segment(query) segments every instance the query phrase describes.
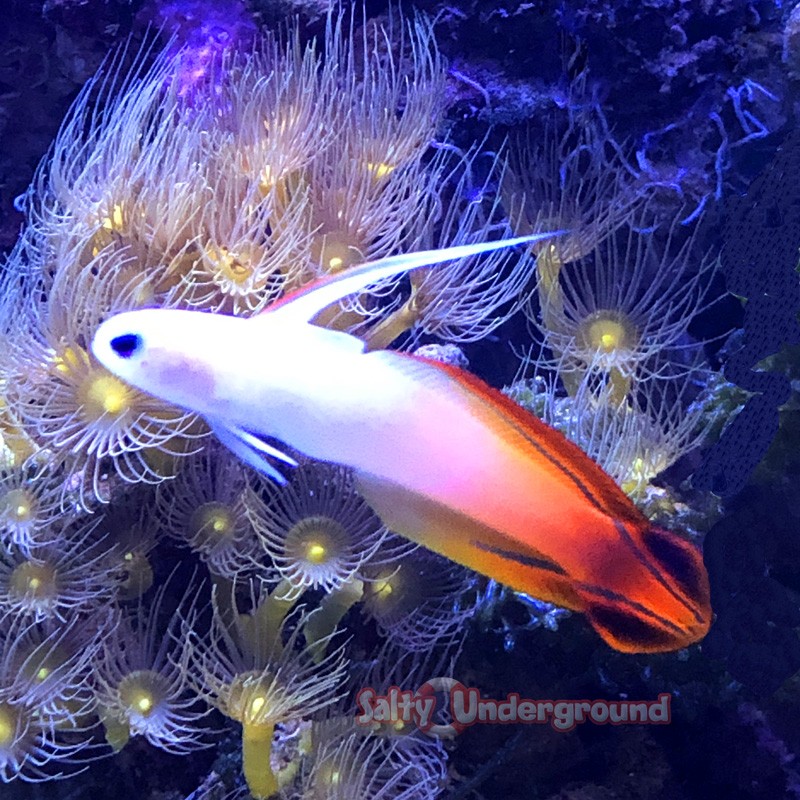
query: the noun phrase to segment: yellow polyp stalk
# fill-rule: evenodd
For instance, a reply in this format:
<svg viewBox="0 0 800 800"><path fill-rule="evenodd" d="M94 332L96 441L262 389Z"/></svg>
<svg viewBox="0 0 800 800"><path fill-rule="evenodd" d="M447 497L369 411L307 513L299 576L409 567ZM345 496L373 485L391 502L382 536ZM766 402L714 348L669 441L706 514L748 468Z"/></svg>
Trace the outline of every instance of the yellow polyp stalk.
<svg viewBox="0 0 800 800"><path fill-rule="evenodd" d="M336 303L324 309L315 316L312 324L333 330L348 331L364 321L365 316L355 310L345 311Z"/></svg>
<svg viewBox="0 0 800 800"><path fill-rule="evenodd" d="M0 442L7 450L11 457L11 463L6 466L14 466L23 464L29 458L39 451L39 447L20 429L16 428L6 428L0 423Z"/></svg>
<svg viewBox="0 0 800 800"><path fill-rule="evenodd" d="M386 349L398 338L404 333L412 329L419 319L420 314L416 296L413 291L411 297L401 306L376 325L370 329L365 337L366 351L372 351Z"/></svg>
<svg viewBox="0 0 800 800"><path fill-rule="evenodd" d="M612 405L620 405L625 402L629 395L631 388L631 377L624 375L619 369L611 368L609 375L610 379L609 390L609 399Z"/></svg>
<svg viewBox="0 0 800 800"><path fill-rule="evenodd" d="M552 245L545 244L544 249L537 254L536 268L539 279L537 289L542 317L542 325L550 331L559 331L558 319L563 316L564 308L563 297L559 281L560 272L564 265L557 249ZM568 371L561 376L564 387L569 395L574 397L578 391L583 378L583 373L576 373ZM563 352L554 352L553 355L558 358L563 357Z"/></svg>
<svg viewBox="0 0 800 800"><path fill-rule="evenodd" d="M363 582L358 579L354 579L324 597L317 610L308 617L304 630L309 652L316 663L320 663L325 656L329 641L326 637L331 636L339 623L352 606L363 598Z"/></svg>
<svg viewBox="0 0 800 800"><path fill-rule="evenodd" d="M212 572L211 577L218 616L229 632L236 631L236 622L238 617L238 613L235 607L233 583L230 579Z"/></svg>
<svg viewBox="0 0 800 800"><path fill-rule="evenodd" d="M555 245L545 245L544 249L537 255L536 267L539 280L537 288L542 315L542 321L545 327L551 330L557 328L556 318L564 313L563 298L559 282L560 272L563 266L563 262Z"/></svg>
<svg viewBox="0 0 800 800"><path fill-rule="evenodd" d="M276 647L280 642L282 626L285 618L299 599L299 595L289 581L284 579L273 590L259 608L259 612L264 612L260 620L263 626L262 630L265 635L262 640L269 646L275 641Z"/></svg>
<svg viewBox="0 0 800 800"><path fill-rule="evenodd" d="M270 722L251 723L243 722L242 747L243 771L251 795L258 800L266 800L278 792L279 786L278 779L271 766L271 755L275 724Z"/></svg>
<svg viewBox="0 0 800 800"><path fill-rule="evenodd" d="M282 653L281 630L286 617L298 600L300 595L288 580L283 579L252 613L238 615L238 622L236 628L240 633L246 645L260 663L279 657Z"/></svg>
<svg viewBox="0 0 800 800"><path fill-rule="evenodd" d="M8 410L4 400L0 396L0 444L8 450L13 460L8 466L18 465L23 463L39 449L14 419Z"/></svg>
<svg viewBox="0 0 800 800"><path fill-rule="evenodd" d="M127 722L122 722L114 715L104 710L100 710L98 714L102 723L105 733L105 739L115 753L120 752L130 739L130 728Z"/></svg>

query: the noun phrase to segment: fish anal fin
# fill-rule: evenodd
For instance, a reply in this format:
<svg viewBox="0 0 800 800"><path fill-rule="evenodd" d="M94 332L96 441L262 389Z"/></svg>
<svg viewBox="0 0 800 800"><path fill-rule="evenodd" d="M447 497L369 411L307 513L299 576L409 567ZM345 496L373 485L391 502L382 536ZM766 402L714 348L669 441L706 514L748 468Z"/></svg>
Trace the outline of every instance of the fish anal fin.
<svg viewBox="0 0 800 800"><path fill-rule="evenodd" d="M367 502L391 530L453 561L492 578L513 589L573 610L582 610L583 602L572 586L571 579L560 566L530 546L516 541L501 532L431 499L369 474L356 472L356 486Z"/></svg>

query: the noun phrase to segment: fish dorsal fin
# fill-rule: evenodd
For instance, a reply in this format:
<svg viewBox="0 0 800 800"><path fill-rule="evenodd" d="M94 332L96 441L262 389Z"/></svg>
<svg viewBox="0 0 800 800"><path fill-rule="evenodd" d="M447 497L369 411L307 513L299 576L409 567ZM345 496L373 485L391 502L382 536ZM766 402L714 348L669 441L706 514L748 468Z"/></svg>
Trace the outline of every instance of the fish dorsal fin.
<svg viewBox="0 0 800 800"><path fill-rule="evenodd" d="M379 281L416 269L523 244L530 244L559 235L566 231L556 231L523 236L509 239L394 255L355 266L334 275L325 276L287 295L267 308L262 314L268 315L279 314L289 323L308 323L324 308Z"/></svg>
<svg viewBox="0 0 800 800"><path fill-rule="evenodd" d="M256 435L238 427L214 418L205 418L211 429L220 442L239 458L257 471L266 475L282 485L287 482L284 476L268 459L276 459L292 467L296 467L297 463L294 459Z"/></svg>

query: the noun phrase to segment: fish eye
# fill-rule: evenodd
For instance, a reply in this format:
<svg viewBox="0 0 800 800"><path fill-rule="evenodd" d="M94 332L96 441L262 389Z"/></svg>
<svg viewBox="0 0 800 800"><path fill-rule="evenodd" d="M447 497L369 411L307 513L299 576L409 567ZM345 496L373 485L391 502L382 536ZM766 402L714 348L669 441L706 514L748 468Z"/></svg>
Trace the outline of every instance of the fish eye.
<svg viewBox="0 0 800 800"><path fill-rule="evenodd" d="M137 334L125 334L111 338L110 345L115 354L124 359L129 359L142 349L143 345L143 338Z"/></svg>

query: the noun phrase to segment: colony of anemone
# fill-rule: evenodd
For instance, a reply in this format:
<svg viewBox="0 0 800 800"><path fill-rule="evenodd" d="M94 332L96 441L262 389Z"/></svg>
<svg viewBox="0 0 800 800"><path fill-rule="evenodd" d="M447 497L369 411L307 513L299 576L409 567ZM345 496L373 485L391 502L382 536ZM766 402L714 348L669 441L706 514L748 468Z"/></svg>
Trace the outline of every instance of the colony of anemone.
<svg viewBox="0 0 800 800"><path fill-rule="evenodd" d="M530 132L514 141L502 191L516 233L566 228L566 235L538 245L536 290L530 293L524 310L529 320L533 341L520 369L520 379L507 393L581 446L631 495L640 498L653 478L703 442L707 432L703 419L706 386L711 378L702 344L690 336L690 327L709 307L718 258L702 246L702 214L687 212L673 186L650 181L637 165L632 149L614 138L602 109L595 105L576 105L546 120L540 141L532 142Z"/></svg>
<svg viewBox="0 0 800 800"><path fill-rule="evenodd" d="M47 780L117 752L138 738L175 755L206 747L224 727L240 727L244 779L252 797L435 797L446 779L446 750L439 741L395 728L354 729L343 701L368 682L377 688L423 681L452 666L480 596L475 575L393 535L360 497L346 469L301 461L281 486L257 474L216 442L200 419L127 386L96 362L88 346L99 323L118 311L154 305L250 317L299 286L362 261L401 251L477 241L556 226L569 231L557 244L519 255L503 251L421 271L364 292L322 313L316 322L363 335L369 348L414 344L422 334L457 343L483 338L524 307L542 350L535 369L548 375L548 391L511 392L577 441L632 493L699 441L687 387L702 369L686 328L702 305L708 260L690 262L693 238L651 217L650 193L602 123L573 127L545 152L518 146L508 169L501 157L479 169L479 154L437 140L445 110L445 70L427 21L356 25L332 15L319 42L304 43L295 29L264 37L250 49L223 48L201 71L192 51L119 51L80 95L25 198L28 225L0 277L0 431L4 447L0 483L0 779ZM170 566L193 573L184 599L174 602Z"/></svg>
<svg viewBox="0 0 800 800"><path fill-rule="evenodd" d="M168 752L183 754L208 745L204 740L206 729L199 723L208 712L189 689L188 671L183 667L188 640L180 638L175 631L180 622L180 616L174 614L165 627L162 623L164 594L169 585L168 581L161 586L146 612L141 604L132 609L118 610L114 617L113 628L103 642L101 652L95 662L94 676L96 688L97 713L103 724L106 741L116 751L120 750L132 736L142 736L155 746ZM195 588L191 581L184 592L187 598Z"/></svg>

